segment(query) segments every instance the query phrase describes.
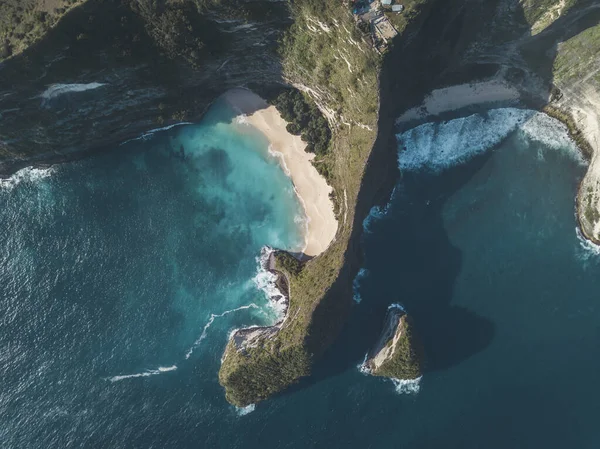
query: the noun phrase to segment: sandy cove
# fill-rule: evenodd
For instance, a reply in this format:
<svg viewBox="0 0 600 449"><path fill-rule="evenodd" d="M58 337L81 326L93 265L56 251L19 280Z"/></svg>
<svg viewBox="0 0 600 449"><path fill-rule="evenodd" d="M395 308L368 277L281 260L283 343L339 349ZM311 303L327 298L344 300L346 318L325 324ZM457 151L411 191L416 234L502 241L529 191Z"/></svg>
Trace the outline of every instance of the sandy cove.
<svg viewBox="0 0 600 449"><path fill-rule="evenodd" d="M275 107L270 105L263 99L249 90L240 88L230 90L224 94L223 98L235 109L246 116L245 123L254 127L264 134L270 143L270 150L279 157L282 168L291 179L304 210L307 218L306 246L303 252L306 256L314 257L324 252L334 239L338 228L338 223L336 219L330 194L333 190L318 172L311 162L315 155L305 151L306 145L299 136L295 136L289 133L286 128L287 123L281 116Z"/></svg>
<svg viewBox="0 0 600 449"><path fill-rule="evenodd" d="M434 90L426 97L421 105L407 111L397 119L396 123L399 124L416 120L424 120L447 112L478 105L490 104L502 102L517 102L520 97L519 91L501 80L495 79L493 80L476 83L457 85Z"/></svg>

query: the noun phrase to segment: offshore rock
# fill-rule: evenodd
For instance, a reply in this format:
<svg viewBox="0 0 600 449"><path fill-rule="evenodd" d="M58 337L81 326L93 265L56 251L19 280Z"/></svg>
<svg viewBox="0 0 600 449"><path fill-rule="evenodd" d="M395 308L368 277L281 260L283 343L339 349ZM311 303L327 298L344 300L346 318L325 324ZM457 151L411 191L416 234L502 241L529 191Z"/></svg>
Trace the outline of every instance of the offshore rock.
<svg viewBox="0 0 600 449"><path fill-rule="evenodd" d="M372 375L407 380L416 379L422 376L423 360L421 343L416 336L412 327L411 319L400 305L394 303L389 308L381 335L376 344L368 354L364 364L364 369Z"/></svg>

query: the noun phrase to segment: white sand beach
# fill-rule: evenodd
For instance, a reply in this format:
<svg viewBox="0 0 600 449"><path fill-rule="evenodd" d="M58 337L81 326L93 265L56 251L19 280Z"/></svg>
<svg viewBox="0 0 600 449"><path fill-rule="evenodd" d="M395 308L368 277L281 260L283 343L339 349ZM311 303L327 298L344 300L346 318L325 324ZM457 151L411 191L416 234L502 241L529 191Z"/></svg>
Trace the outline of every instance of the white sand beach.
<svg viewBox="0 0 600 449"><path fill-rule="evenodd" d="M264 134L270 142L272 152L279 157L282 168L290 177L293 183L297 194L304 208L308 221L306 237L306 246L303 252L306 256L314 257L324 252L334 239L337 231L338 225L333 209L333 204L329 196L332 189L318 172L311 162L315 155L305 151L306 145L299 136L292 135L286 129L287 122L282 118L276 108L267 104L263 99L249 90L240 88L230 90L224 94L225 100L242 114L246 116L244 123L254 127Z"/></svg>
<svg viewBox="0 0 600 449"><path fill-rule="evenodd" d="M422 120L442 113L459 109L470 106L496 102L517 101L519 98L519 93L515 88L510 86L499 80L493 80L478 83L457 85L434 90L426 97L421 106L413 108L405 112L397 121L397 123L407 122L413 120Z"/></svg>

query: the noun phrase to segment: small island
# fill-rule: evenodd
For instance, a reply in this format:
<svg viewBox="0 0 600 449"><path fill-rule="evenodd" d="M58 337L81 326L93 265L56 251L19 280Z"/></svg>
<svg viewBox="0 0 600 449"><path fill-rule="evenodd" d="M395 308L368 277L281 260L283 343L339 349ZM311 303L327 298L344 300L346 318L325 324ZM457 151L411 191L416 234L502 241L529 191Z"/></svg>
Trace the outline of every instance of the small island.
<svg viewBox="0 0 600 449"><path fill-rule="evenodd" d="M368 354L363 365L364 370L372 375L386 377L394 379L411 380L421 377L423 369L423 352L421 344L413 329L412 320L406 313L403 307L398 304L392 304L389 308L381 335L377 342Z"/></svg>

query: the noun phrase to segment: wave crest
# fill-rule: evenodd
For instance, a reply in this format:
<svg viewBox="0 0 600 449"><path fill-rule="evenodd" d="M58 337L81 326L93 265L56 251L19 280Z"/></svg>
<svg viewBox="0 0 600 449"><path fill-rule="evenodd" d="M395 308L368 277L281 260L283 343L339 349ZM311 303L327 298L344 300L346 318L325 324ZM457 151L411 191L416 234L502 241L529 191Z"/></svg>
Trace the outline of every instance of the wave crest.
<svg viewBox="0 0 600 449"><path fill-rule="evenodd" d="M424 124L397 135L397 140L399 145L398 164L401 171L415 171L426 169L434 173L438 173L446 169L466 162L496 146L512 132L520 130L528 139L539 142L552 149L565 150L583 164L583 159L577 148L569 136L566 126L557 120L537 111L512 108L492 109L483 114L476 114L442 123L434 122Z"/></svg>
<svg viewBox="0 0 600 449"><path fill-rule="evenodd" d="M237 311L253 308L258 308L257 304L251 303L251 304L243 306L223 312L220 314L211 314L211 315L207 323L206 323L200 336L194 343L187 352L184 359L188 360L192 354L196 347L198 347L202 341L206 338L208 330L213 323L216 318L220 318Z"/></svg>
<svg viewBox="0 0 600 449"><path fill-rule="evenodd" d="M417 394L420 390L420 384L422 376L415 379L405 380L407 379L391 379L393 383L398 394Z"/></svg>
<svg viewBox="0 0 600 449"><path fill-rule="evenodd" d="M23 182L27 182L32 183L49 177L54 171L54 167L44 168L38 168L28 167L18 171L8 178L4 179L0 179L0 189L5 189L10 190Z"/></svg>
<svg viewBox="0 0 600 449"><path fill-rule="evenodd" d="M143 372L134 374L113 376L106 379L111 382L115 382L127 379L143 377L147 377L161 374L167 372L173 371L177 369L176 365L165 367L158 367L157 369L147 370Z"/></svg>

